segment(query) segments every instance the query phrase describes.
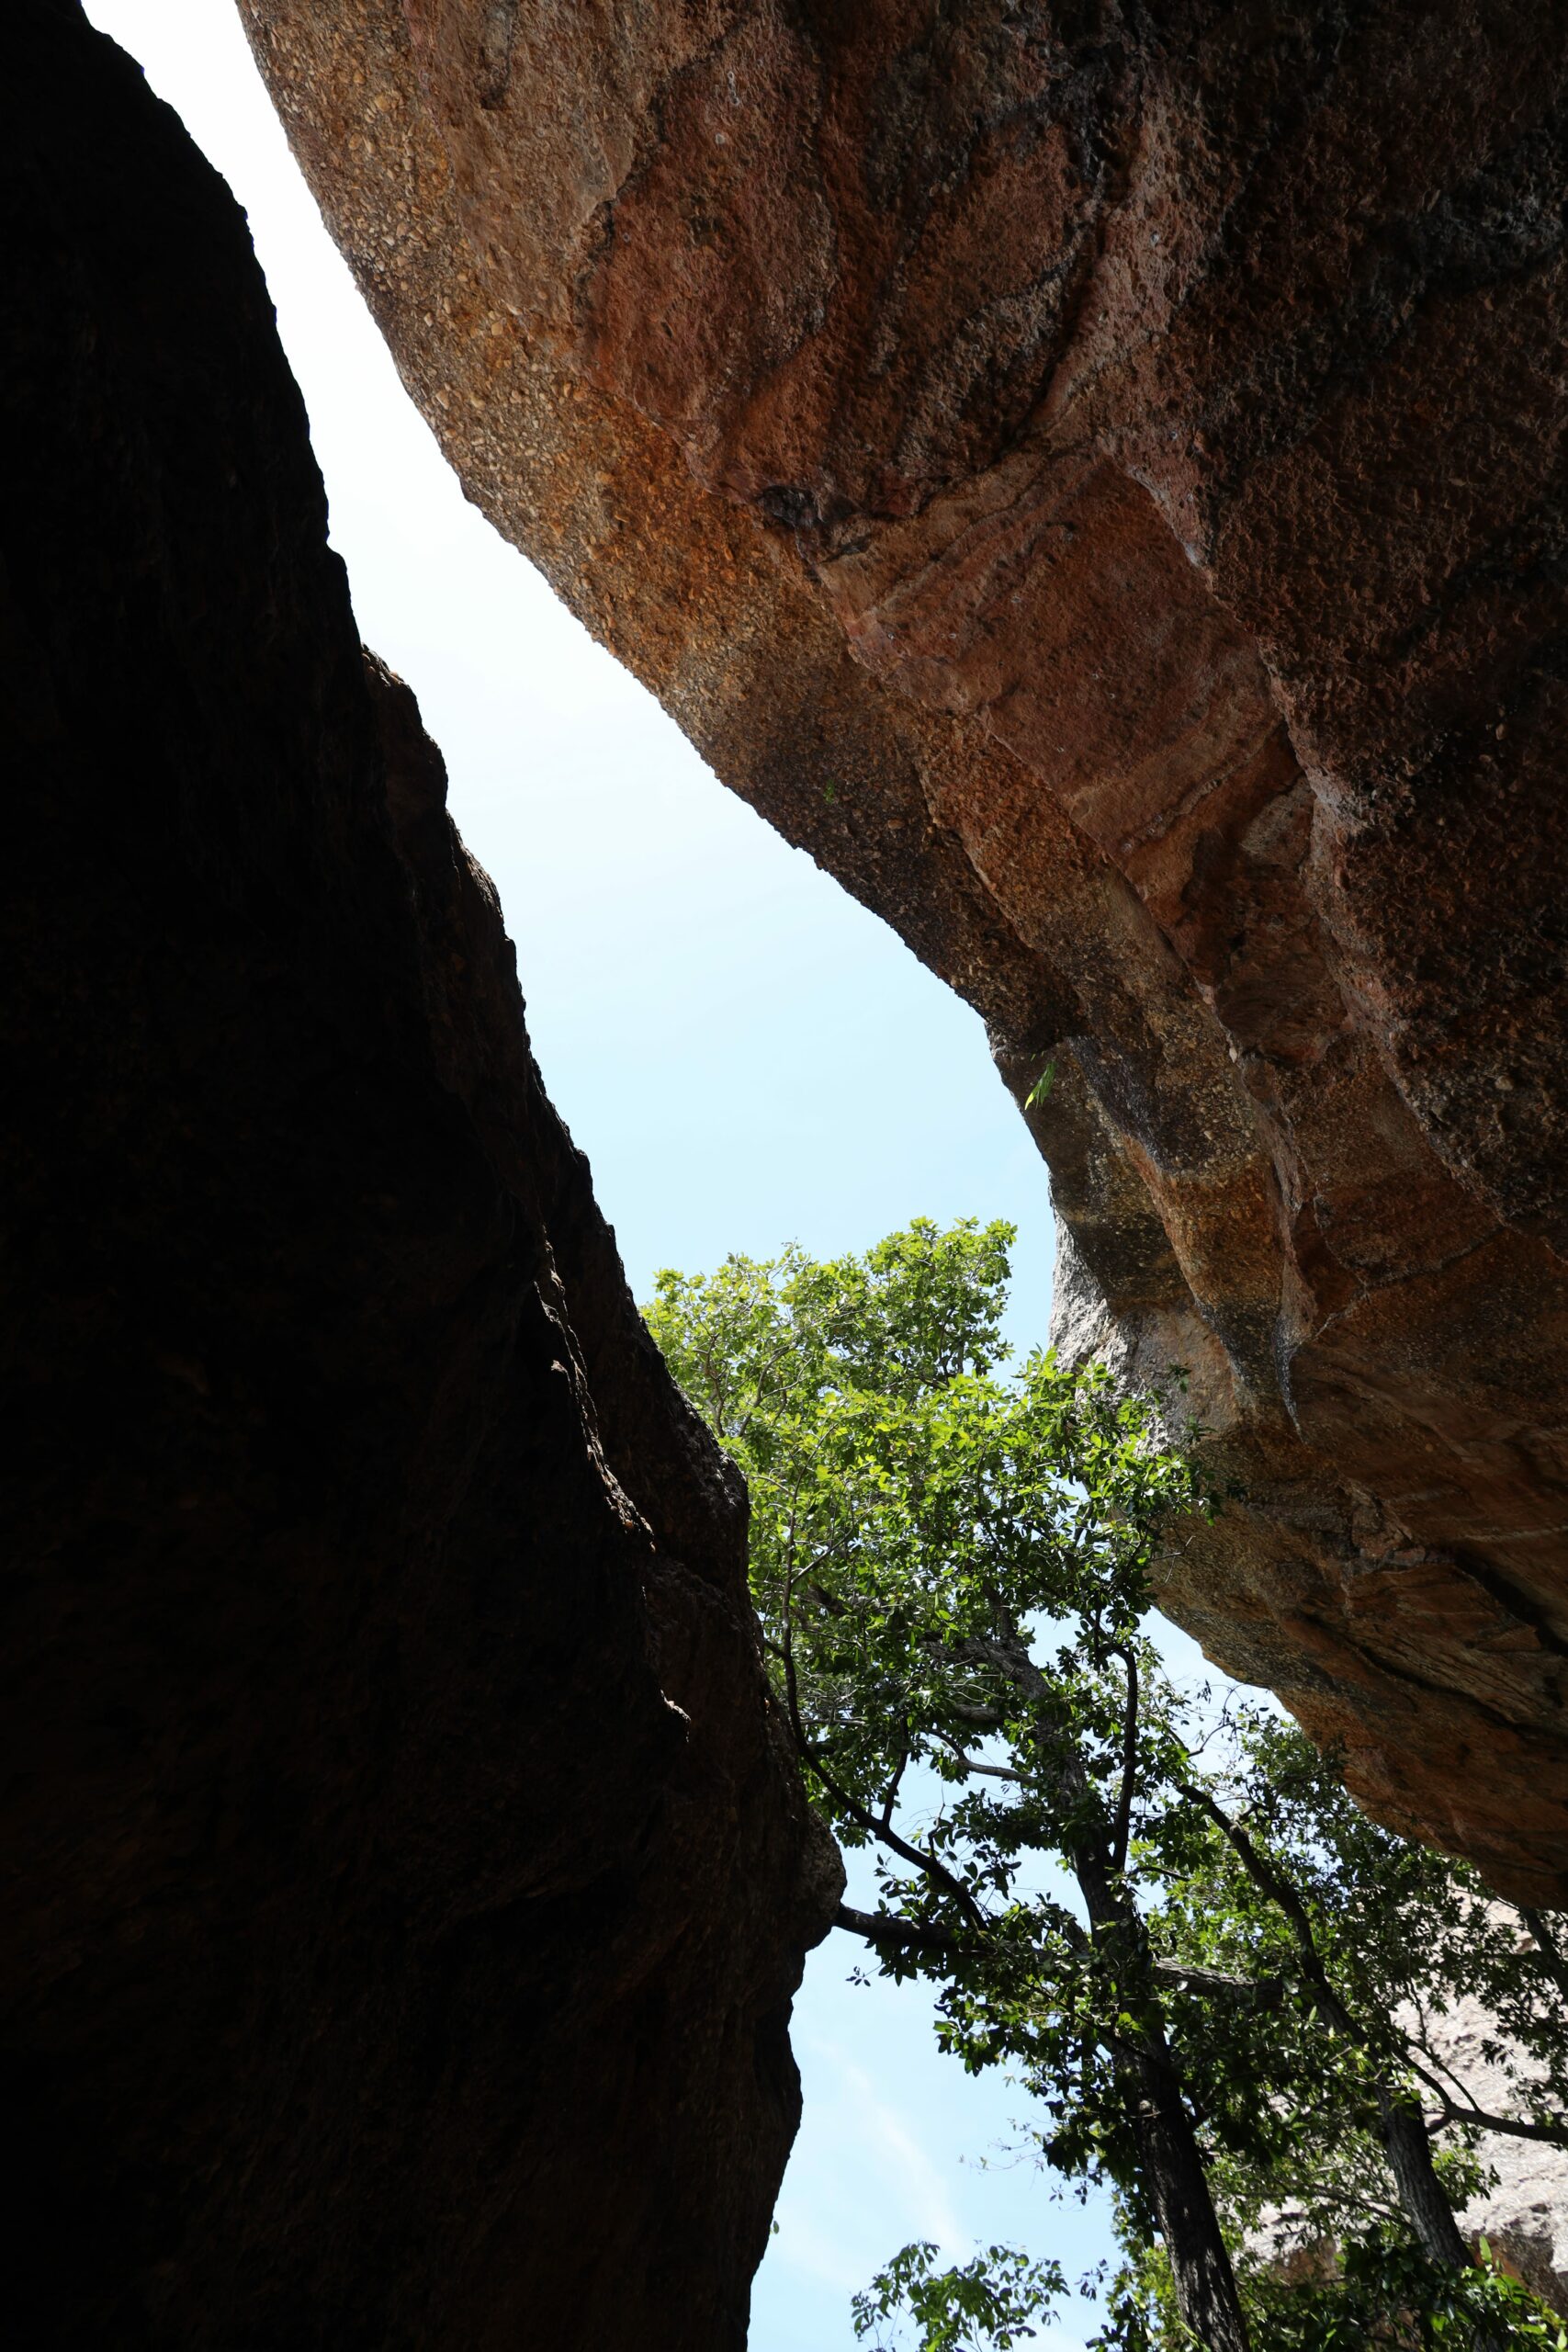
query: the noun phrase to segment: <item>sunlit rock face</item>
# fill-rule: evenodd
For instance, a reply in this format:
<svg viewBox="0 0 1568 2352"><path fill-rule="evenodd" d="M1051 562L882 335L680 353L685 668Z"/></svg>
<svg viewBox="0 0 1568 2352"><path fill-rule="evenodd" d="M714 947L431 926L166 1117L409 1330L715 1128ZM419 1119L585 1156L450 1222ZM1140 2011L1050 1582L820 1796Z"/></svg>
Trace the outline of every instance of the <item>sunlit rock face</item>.
<svg viewBox="0 0 1568 2352"><path fill-rule="evenodd" d="M1477 2152L1490 2177L1486 2187L1460 2215L1461 2227L1473 2245L1484 2238L1495 2256L1562 2315L1568 2316L1568 2151L1546 2144L1494 2133L1482 2136ZM1484 2045L1495 2038L1495 2023L1472 2002L1460 2003L1444 2021L1447 2057L1472 2098L1494 2112L1505 2111L1508 2087L1503 2069L1486 2057Z"/></svg>
<svg viewBox="0 0 1568 2352"><path fill-rule="evenodd" d="M240 0L254 49L311 184L419 401L472 496L662 698L723 777L891 923L990 1020L1001 1069L1021 1098L1055 1065L1035 1126L1078 1271L1139 1361L1188 1365L1221 1474L1243 1490L1223 1527L1171 1561L1166 1603L1233 1671L1272 1683L1316 1734L1344 1742L1354 1785L1382 1813L1472 1854L1518 1892L1566 1890L1568 1156L1562 1091L1568 842L1562 813L1565 13L1551 0L1388 0L1361 9L876 0L851 8L758 1Z"/></svg>
<svg viewBox="0 0 1568 2352"><path fill-rule="evenodd" d="M744 1498L646 1339L580 1158L539 1085L499 908L445 813L445 775L407 690L361 650L298 399L239 208L135 70L66 0L17 0L7 17L0 192L6 273L3 639L12 799L0 891L6 1095L5 1839L9 1865L0 1994L8 2144L6 2340L100 2352L626 2346L736 2352L798 2104L785 2022L805 1946L824 1929L836 1894L771 1716L744 1583Z"/></svg>
<svg viewBox="0 0 1568 2352"><path fill-rule="evenodd" d="M1494 2258L1524 2281L1556 2312L1568 2317L1568 2152L1560 2146L1495 2132L1480 2133L1472 2152L1483 2169L1483 2184L1458 2215L1460 2229L1476 2254L1484 2241ZM1423 2046L1464 2097L1493 2117L1525 2113L1519 2081L1531 2071L1493 2015L1472 1996L1464 1996L1445 2012L1429 2012L1421 2023ZM1338 2256L1334 2241L1313 2237L1303 2229L1301 2208L1274 2208L1247 2242L1288 2281L1330 2277ZM1406 2031L1416 2025L1415 2016L1402 2010L1397 2022Z"/></svg>

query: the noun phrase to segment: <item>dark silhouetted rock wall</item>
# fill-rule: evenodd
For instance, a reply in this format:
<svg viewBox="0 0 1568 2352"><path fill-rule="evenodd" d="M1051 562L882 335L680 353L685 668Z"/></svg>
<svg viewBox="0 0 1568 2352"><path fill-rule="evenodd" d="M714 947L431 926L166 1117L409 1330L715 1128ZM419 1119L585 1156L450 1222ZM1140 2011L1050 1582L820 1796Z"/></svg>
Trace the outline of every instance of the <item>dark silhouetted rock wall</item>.
<svg viewBox="0 0 1568 2352"><path fill-rule="evenodd" d="M824 1929L835 1893L770 1714L744 1584L744 1498L646 1339L579 1156L541 1091L495 896L446 816L444 771L406 689L361 651L296 392L238 207L134 68L64 0L19 0L7 16L0 209L6 293L1 532L8 824L0 883L6 1084L5 1837L16 1870L3 1927L8 2343L68 2347L434 2347L735 2352L798 2106L785 2022L804 1947Z"/></svg>

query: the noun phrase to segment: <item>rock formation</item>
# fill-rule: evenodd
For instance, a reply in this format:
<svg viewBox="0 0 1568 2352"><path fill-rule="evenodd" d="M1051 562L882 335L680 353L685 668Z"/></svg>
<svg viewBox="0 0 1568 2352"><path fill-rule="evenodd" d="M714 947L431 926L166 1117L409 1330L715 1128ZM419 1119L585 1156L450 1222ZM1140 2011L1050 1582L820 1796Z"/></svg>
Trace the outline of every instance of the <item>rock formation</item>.
<svg viewBox="0 0 1568 2352"><path fill-rule="evenodd" d="M1483 2186L1458 2214L1460 2229L1475 2254L1484 2239L1493 2257L1560 2313L1568 2317L1568 2150L1545 2143L1498 2132L1480 2133L1473 2151L1483 2170ZM1423 2045L1478 2107L1495 2116L1523 2112L1518 2094L1519 2074L1529 2072L1517 2047L1500 2030L1497 2019L1471 1996L1424 2019ZM1273 2209L1247 2243L1289 2281L1331 2277L1339 2253L1333 2241L1310 2235L1300 2207ZM1402 2028L1416 2022L1410 2013L1401 2013Z"/></svg>
<svg viewBox="0 0 1568 2352"><path fill-rule="evenodd" d="M1461 2228L1474 2247L1484 2238L1495 2256L1556 2311L1568 2318L1568 2150L1492 2132L1482 2136L1476 2152L1490 2175L1487 2185L1459 2215ZM1487 2058L1484 2047L1495 2038L1495 2023L1472 2001L1459 2003L1445 2021L1447 2053L1457 2076L1476 2101L1495 2113L1505 2112L1508 2087L1505 2070Z"/></svg>
<svg viewBox="0 0 1568 2352"><path fill-rule="evenodd" d="M305 428L239 208L135 70L66 0L17 0L7 19L0 205L7 277L3 633L13 811L0 889L7 1070L6 1841L16 1866L0 1935L8 2151L6 2340L64 2347L418 2347L735 2352L798 2104L785 2022L804 1947L824 1930L837 1891L770 1716L744 1583L744 1497L647 1340L578 1155L539 1086L499 909L445 814L445 775L406 689L361 651Z"/></svg>
<svg viewBox="0 0 1568 2352"><path fill-rule="evenodd" d="M1021 1101L1055 1073L1031 1118L1051 1168L1071 1295L1145 1369L1183 1363L1235 1508L1170 1566L1167 1605L1232 1672L1272 1684L1317 1736L1344 1742L1353 1785L1385 1817L1470 1853L1520 1895L1567 1894L1568 1131L1563 1112L1568 849L1562 806L1568 15L1547 0L1274 0L1263 10L1100 1L573 0L535 10L502 0L239 0L257 57L333 232L468 492L668 706L723 778L892 923L991 1023L999 1067Z"/></svg>

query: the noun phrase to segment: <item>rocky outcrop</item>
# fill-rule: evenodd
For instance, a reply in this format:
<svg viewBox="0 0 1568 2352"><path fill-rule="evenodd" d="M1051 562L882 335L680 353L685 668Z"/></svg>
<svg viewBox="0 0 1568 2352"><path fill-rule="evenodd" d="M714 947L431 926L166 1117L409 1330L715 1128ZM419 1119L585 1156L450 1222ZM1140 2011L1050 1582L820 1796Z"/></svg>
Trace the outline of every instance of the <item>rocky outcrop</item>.
<svg viewBox="0 0 1568 2352"><path fill-rule="evenodd" d="M1461 2228L1474 2247L1484 2238L1494 2256L1560 2313L1568 2318L1568 2152L1560 2147L1497 2133L1482 2135L1476 2152L1488 2175L1486 2185L1459 2216ZM1461 2001L1441 2023L1440 2041L1456 2076L1477 2103L1495 2114L1513 2111L1512 2086L1506 2068L1486 2053L1496 2039L1496 2024L1473 2001Z"/></svg>
<svg viewBox="0 0 1568 2352"><path fill-rule="evenodd" d="M1471 2152L1482 2168L1482 2186L1457 2216L1461 2233L1476 2255L1483 2240L1493 2257L1559 2313L1568 2317L1568 2150L1548 2143L1492 2132L1479 2134ZM1523 2052L1477 1999L1466 1995L1442 2012L1401 2012L1397 2021L1477 2108L1495 2117L1527 2113L1519 2087L1532 2073ZM1332 2239L1313 2236L1301 2206L1267 2209L1261 2225L1248 2234L1247 2245L1289 2282L1332 2277L1340 2251ZM1428 2109L1429 2129L1437 2119Z"/></svg>
<svg viewBox="0 0 1568 2352"><path fill-rule="evenodd" d="M735 2352L798 2106L785 2022L804 1947L824 1930L837 1894L770 1715L744 1582L744 1496L667 1376L633 1308L586 1170L540 1088L495 897L446 816L444 772L406 689L361 652L297 397L239 209L134 68L64 0L19 0L8 17L0 202L7 280L2 628L12 811L0 887L7 1101L6 1743L3 2051L10 2158L6 2340L54 2347L672 2347Z"/></svg>
<svg viewBox="0 0 1568 2352"><path fill-rule="evenodd" d="M651 0L528 11L506 0L241 0L242 13L305 171L418 400L472 496L663 699L723 778L881 913L990 1021L1001 1069L1021 1100L1054 1069L1035 1125L1080 1287L1105 1305L1134 1360L1187 1365L1235 1507L1171 1566L1167 1603L1235 1673L1272 1683L1316 1735L1344 1742L1353 1784L1379 1812L1473 1856L1518 1894L1567 1893L1568 1231L1563 1080L1568 835L1563 820L1566 17L1547 0L1276 0L1262 11L1095 0L895 0L843 10L764 0Z"/></svg>

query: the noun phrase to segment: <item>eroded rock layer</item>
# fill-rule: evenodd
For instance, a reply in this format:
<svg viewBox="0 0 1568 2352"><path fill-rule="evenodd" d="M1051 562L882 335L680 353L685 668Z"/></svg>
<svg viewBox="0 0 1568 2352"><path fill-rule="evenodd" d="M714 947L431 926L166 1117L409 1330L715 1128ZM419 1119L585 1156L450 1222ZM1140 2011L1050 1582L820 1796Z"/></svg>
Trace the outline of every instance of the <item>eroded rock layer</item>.
<svg viewBox="0 0 1568 2352"><path fill-rule="evenodd" d="M804 1946L823 1929L835 1894L772 1725L745 1591L743 1497L646 1339L578 1155L539 1086L500 910L446 816L444 771L406 689L360 650L298 400L238 207L131 65L64 0L18 0L7 21L0 207L7 280L2 629L12 814L0 886L7 1094L6 1742L3 2056L10 2168L6 2337L20 2346L142 2347L737 2347L798 2103L784 2026Z"/></svg>
<svg viewBox="0 0 1568 2352"><path fill-rule="evenodd" d="M1563 1059L1568 837L1562 815L1567 15L1551 0L1273 0L1263 8L1088 0L574 0L543 10L491 0L240 0L303 167L416 396L471 494L672 710L722 776L893 924L988 1017L1002 1071L1021 1099L1051 1063L1055 1085L1034 1119L1066 1235L1070 1297L1114 1317L1122 1348L1147 1369L1182 1361L1240 1503L1170 1566L1168 1604L1233 1671L1271 1683L1318 1735L1345 1742L1353 1783L1384 1815L1472 1854L1517 1892L1567 1888L1568 1194Z"/></svg>

